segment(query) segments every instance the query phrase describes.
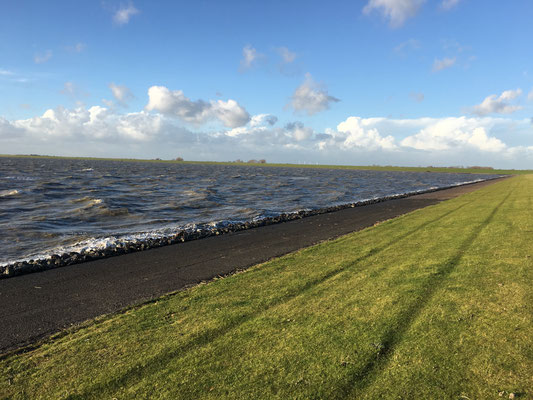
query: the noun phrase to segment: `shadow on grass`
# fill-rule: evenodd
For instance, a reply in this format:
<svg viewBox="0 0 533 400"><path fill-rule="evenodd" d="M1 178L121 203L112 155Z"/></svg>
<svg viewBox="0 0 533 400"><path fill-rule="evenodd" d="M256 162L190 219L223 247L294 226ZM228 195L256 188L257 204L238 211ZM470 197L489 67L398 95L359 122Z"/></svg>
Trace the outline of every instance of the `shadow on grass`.
<svg viewBox="0 0 533 400"><path fill-rule="evenodd" d="M349 377L347 382L338 388L335 398L344 398L362 391L367 387L372 384L386 365L398 344L401 343L406 333L436 293L442 286L446 280L458 265L466 252L471 246L485 227L489 225L500 208L507 200L511 194L510 191L505 197L492 211L488 216L465 240L461 245L456 254L449 258L441 264L436 273L430 276L424 286L422 295L406 310L398 316L396 324L392 324L391 328L385 332L377 353L360 369L356 371Z"/></svg>
<svg viewBox="0 0 533 400"><path fill-rule="evenodd" d="M359 263L387 249L393 245L406 239L430 225L438 222L461 209L472 202L472 200L444 213L436 218L419 225L407 233L393 239L381 246L377 246L356 259L342 264L337 268L316 279L312 280L281 297L274 299L269 304L247 314L241 315L228 321L224 326L202 332L185 343L181 344L174 348L169 348L151 358L129 368L118 376L112 377L105 382L95 384L80 394L72 394L66 398L72 400L96 397L100 392L126 386L128 382L139 379L144 376L157 372L177 357L183 356L196 348L206 344L236 329L244 323L260 316L276 306L289 301L303 294L317 286L335 277L341 273L355 266ZM374 367L369 364L366 368L370 372ZM368 266L357 271L361 272L371 267ZM357 380L360 374L356 375L353 380Z"/></svg>

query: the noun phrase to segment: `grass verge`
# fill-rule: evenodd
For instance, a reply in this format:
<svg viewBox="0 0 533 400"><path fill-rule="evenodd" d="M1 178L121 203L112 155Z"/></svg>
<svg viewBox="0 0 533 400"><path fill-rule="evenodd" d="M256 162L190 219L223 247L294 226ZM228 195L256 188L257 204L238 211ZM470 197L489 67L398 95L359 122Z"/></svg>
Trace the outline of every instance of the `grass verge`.
<svg viewBox="0 0 533 400"><path fill-rule="evenodd" d="M168 296L117 315L107 316L61 335L26 353L6 355L0 362L0 398L170 398L174 399L207 398L302 398L358 398L489 399L513 393L519 398L533 398L533 249L530 244L533 238L533 176L525 175L499 182L472 193L429 207L330 242L323 243L255 267L238 274Z"/></svg>

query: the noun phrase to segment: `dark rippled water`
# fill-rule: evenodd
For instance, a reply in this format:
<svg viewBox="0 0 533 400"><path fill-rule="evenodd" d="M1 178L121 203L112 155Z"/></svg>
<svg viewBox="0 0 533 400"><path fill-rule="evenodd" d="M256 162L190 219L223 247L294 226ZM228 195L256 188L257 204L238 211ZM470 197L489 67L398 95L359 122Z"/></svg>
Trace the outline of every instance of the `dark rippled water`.
<svg viewBox="0 0 533 400"><path fill-rule="evenodd" d="M0 266L19 260L43 258L52 254L92 248L103 248L116 242L166 236L184 229L193 229L198 224L212 225L252 220L294 211L314 209L437 187L443 187L486 178L486 175L477 175L292 168L198 165L161 163L23 158L0 158Z"/></svg>

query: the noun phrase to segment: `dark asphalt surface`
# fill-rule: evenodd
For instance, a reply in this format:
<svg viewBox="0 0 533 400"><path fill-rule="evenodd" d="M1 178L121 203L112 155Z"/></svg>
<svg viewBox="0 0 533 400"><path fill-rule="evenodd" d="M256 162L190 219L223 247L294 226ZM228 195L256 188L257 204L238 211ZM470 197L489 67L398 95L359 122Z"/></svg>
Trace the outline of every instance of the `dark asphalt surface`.
<svg viewBox="0 0 533 400"><path fill-rule="evenodd" d="M234 272L308 246L371 226L377 222L389 219L472 191L496 181L469 185L323 214L283 223L173 245L11 278L0 280L0 354L35 342L65 328L102 314L116 312L124 308L197 283Z"/></svg>

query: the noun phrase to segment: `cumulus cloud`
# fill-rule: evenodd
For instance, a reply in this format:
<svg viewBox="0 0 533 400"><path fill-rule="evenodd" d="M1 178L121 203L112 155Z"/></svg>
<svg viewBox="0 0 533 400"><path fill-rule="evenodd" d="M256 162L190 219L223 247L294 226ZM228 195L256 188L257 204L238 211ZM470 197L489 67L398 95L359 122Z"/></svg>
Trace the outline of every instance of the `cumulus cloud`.
<svg viewBox="0 0 533 400"><path fill-rule="evenodd" d="M267 127L271 127L277 123L278 119L275 115L269 114L260 114L252 116L248 124L251 127L257 127L262 126Z"/></svg>
<svg viewBox="0 0 533 400"><path fill-rule="evenodd" d="M456 118L449 118L430 120L420 131L413 135L407 137L401 141L401 145L405 147L409 147L420 150L435 151L443 151L456 149L463 150L467 148L485 152L500 152L506 149L506 145L500 140L494 137L490 137L487 132L487 128L482 125L486 122L473 118L460 117Z"/></svg>
<svg viewBox="0 0 533 400"><path fill-rule="evenodd" d="M517 89L515 90L509 90L505 91L499 96L494 94L489 96L485 98L481 104L472 107L471 112L481 116L495 113L506 114L510 114L523 108L518 105L509 104L511 103L509 102L515 99L522 94L522 89Z"/></svg>
<svg viewBox="0 0 533 400"><path fill-rule="evenodd" d="M306 77L303 83L298 87L296 89L291 98L289 105L291 107L296 111L300 111L305 112L309 115L313 115L324 110L329 109L331 102L338 102L341 100L329 95L327 89L321 84L316 83L312 78L310 74L306 74Z"/></svg>
<svg viewBox="0 0 533 400"><path fill-rule="evenodd" d="M250 120L250 116L248 112L234 100L222 101L224 100L212 100L208 102L201 100L193 101L186 97L181 90L172 91L163 86L151 86L148 91L149 101L146 107L148 111L158 111L166 115L174 116L186 122L196 124L203 124L211 120L216 120L222 123L225 127L234 128L244 125Z"/></svg>
<svg viewBox="0 0 533 400"><path fill-rule="evenodd" d="M109 84L109 87L111 91L113 96L118 103L124 106L126 106L128 100L135 98L133 94L129 88L123 85L118 85L113 82Z"/></svg>
<svg viewBox="0 0 533 400"><path fill-rule="evenodd" d="M224 134L231 137L237 137L243 135L257 134L266 131L276 124L278 120L276 116L269 114L259 114L251 117L248 123L245 125L237 127L225 132Z"/></svg>
<svg viewBox="0 0 533 400"><path fill-rule="evenodd" d="M47 110L41 115L30 118L10 121L0 116L0 147L7 153L39 153L151 157L166 157L175 158L176 154L191 159L229 160L239 158L261 158L283 162L298 160L319 161L325 163L374 163L404 165L473 165L478 164L498 166L523 167L533 162L533 146L523 145L508 146L502 138L518 143L521 138L527 143L527 139L533 133L529 119L516 120L500 117L461 117L404 119L348 117L333 128L318 132L298 121L279 124L277 117L271 114L259 114L248 117L248 122L240 126L226 128L198 126L192 131L180 125L175 112L176 105L171 103L167 114L157 110L126 113L119 113L116 109L100 106L68 108L60 107ZM169 92L193 108L199 103L205 105L207 114L214 112L210 107L217 102L192 102L177 92ZM503 98L514 98L515 93L506 93Z"/></svg>
<svg viewBox="0 0 533 400"><path fill-rule="evenodd" d="M415 16L418 12L421 6L426 0L369 0L365 7L363 9L363 13L367 15L376 10L382 14L388 20L391 27L396 28L402 26L407 19Z"/></svg>
<svg viewBox="0 0 533 400"><path fill-rule="evenodd" d="M304 126L302 122L297 121L289 123L285 126L285 130L289 133L294 140L298 142L304 141L313 137L314 131L312 128Z"/></svg>
<svg viewBox="0 0 533 400"><path fill-rule="evenodd" d="M48 50L43 53L38 53L34 55L34 62L37 64L41 64L45 63L51 59L53 54L51 50Z"/></svg>
<svg viewBox="0 0 533 400"><path fill-rule="evenodd" d="M432 70L434 71L432 72L437 72L451 67L455 64L457 60L456 57L450 58L444 57L446 58L440 59L435 59Z"/></svg>
<svg viewBox="0 0 533 400"><path fill-rule="evenodd" d="M461 0L442 0L441 4L441 8L447 11L455 7L460 1Z"/></svg>
<svg viewBox="0 0 533 400"><path fill-rule="evenodd" d="M89 108L80 107L72 109L61 107L46 110L42 115L26 119L9 122L0 118L0 138L12 135L16 132L19 136L25 136L33 141L55 143L59 144L66 140L79 143L90 141L116 142L123 140L127 143L132 142L145 142L162 136L183 135L185 129L174 126L160 114L152 114L143 111L125 114L117 114L108 108L97 106L93 106Z"/></svg>
<svg viewBox="0 0 533 400"><path fill-rule="evenodd" d="M332 138L330 142L334 142L344 149L352 149L356 148L360 149L379 150L393 150L397 147L395 143L395 139L391 135L383 136L376 127L372 126L375 120L351 116L344 121L337 125L336 131L327 131L326 133L330 134Z"/></svg>
<svg viewBox="0 0 533 400"><path fill-rule="evenodd" d="M121 5L118 10L117 10L113 16L113 21L118 25L123 25L127 24L132 16L138 14L139 10L132 4L134 3L130 3L127 5Z"/></svg>
<svg viewBox="0 0 533 400"><path fill-rule="evenodd" d="M251 68L256 64L258 60L265 56L262 55L264 54L259 53L255 48L250 45L247 45L243 48L242 53L242 58L240 63L241 67L241 70L246 70Z"/></svg>

